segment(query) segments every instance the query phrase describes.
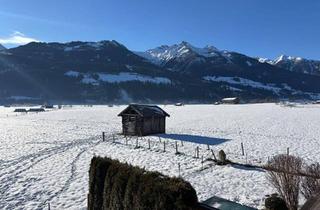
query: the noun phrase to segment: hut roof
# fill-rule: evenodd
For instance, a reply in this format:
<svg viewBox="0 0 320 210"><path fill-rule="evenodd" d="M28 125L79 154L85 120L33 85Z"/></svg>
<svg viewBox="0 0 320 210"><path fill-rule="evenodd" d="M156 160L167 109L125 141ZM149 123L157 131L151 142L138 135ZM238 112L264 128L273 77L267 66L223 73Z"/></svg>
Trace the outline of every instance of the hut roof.
<svg viewBox="0 0 320 210"><path fill-rule="evenodd" d="M31 108L27 111L32 112L43 112L46 110L42 108Z"/></svg>
<svg viewBox="0 0 320 210"><path fill-rule="evenodd" d="M27 112L27 110L22 108L18 108L13 111L15 112Z"/></svg>
<svg viewBox="0 0 320 210"><path fill-rule="evenodd" d="M128 113L128 112L131 108L133 110L142 117L153 117L151 116L160 117L170 117L170 115L164 111L164 110L159 107L155 105L150 105L134 104L130 104L129 106L120 113L119 112L118 116L122 116Z"/></svg>

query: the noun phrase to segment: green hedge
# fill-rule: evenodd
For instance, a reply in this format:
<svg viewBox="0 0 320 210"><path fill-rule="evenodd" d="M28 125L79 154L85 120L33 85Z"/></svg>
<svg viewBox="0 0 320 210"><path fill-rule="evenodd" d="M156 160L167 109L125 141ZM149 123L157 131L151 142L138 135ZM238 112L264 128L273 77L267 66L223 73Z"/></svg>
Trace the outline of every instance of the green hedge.
<svg viewBox="0 0 320 210"><path fill-rule="evenodd" d="M142 169L107 158L95 157L91 160L89 175L89 183L88 206L88 210L151 210L149 209L158 210L187 210L196 209L198 201L196 192L189 183L179 178L170 178L159 173L155 172L149 172Z"/></svg>

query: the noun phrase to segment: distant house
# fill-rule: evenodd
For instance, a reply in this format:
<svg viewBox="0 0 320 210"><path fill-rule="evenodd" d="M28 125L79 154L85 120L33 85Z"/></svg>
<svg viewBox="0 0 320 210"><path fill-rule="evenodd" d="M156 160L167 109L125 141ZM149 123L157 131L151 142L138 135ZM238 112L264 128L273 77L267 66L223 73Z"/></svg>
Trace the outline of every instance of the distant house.
<svg viewBox="0 0 320 210"><path fill-rule="evenodd" d="M14 112L21 113L27 113L27 110L22 108L18 108L14 110Z"/></svg>
<svg viewBox="0 0 320 210"><path fill-rule="evenodd" d="M225 98L221 100L222 103L227 104L239 104L240 103L240 99L238 97L234 97L232 98Z"/></svg>
<svg viewBox="0 0 320 210"><path fill-rule="evenodd" d="M320 100L318 100L313 103L315 104L320 104Z"/></svg>
<svg viewBox="0 0 320 210"><path fill-rule="evenodd" d="M55 107L52 105L43 105L42 108L49 109L53 109Z"/></svg>
<svg viewBox="0 0 320 210"><path fill-rule="evenodd" d="M119 114L117 115L122 117L122 132L124 135L128 135L143 136L151 134L165 133L166 118L171 116L163 110L159 106L149 105L131 104Z"/></svg>
<svg viewBox="0 0 320 210"><path fill-rule="evenodd" d="M27 111L30 112L43 112L46 110L43 108L31 108Z"/></svg>

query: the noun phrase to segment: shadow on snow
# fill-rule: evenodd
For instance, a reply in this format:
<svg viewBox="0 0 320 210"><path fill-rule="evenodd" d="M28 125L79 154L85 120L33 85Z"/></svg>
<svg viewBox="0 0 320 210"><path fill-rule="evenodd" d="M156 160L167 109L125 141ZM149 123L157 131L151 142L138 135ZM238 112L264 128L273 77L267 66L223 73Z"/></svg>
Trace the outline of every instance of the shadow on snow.
<svg viewBox="0 0 320 210"><path fill-rule="evenodd" d="M232 167L236 169L244 170L249 171L265 172L266 172L264 169L248 165L242 164L231 164Z"/></svg>
<svg viewBox="0 0 320 210"><path fill-rule="evenodd" d="M199 144L212 145L216 145L224 143L230 140L231 139L227 139L210 137L196 135L182 134L159 134L155 136L157 136L162 138L175 140L180 141L190 142Z"/></svg>

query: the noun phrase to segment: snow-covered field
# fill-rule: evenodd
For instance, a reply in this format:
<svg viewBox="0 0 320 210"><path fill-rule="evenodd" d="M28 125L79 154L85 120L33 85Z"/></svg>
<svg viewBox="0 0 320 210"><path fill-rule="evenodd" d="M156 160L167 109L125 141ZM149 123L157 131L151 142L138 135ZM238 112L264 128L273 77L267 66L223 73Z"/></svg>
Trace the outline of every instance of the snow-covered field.
<svg viewBox="0 0 320 210"><path fill-rule="evenodd" d="M224 148L229 159L241 162L252 162L256 164L262 164L266 162L269 156L286 152L288 146L291 154L302 156L307 162L320 161L320 122L320 106L314 105L299 105L293 108L272 104L254 104L252 105L189 105L180 107L170 106L162 106L171 116L167 121L167 135L161 136L161 143L158 136L147 137L138 141L140 148L135 149L136 138L130 139L127 146L125 139L120 136L115 135L116 144L112 142L112 135L121 132L121 119L116 115L125 108L121 106L108 107L104 106L85 107L77 106L36 114L13 114L13 108L0 108L0 209L43 209L50 203L51 209L85 209L88 189L88 171L91 158L95 155L107 156L152 170L159 171L170 176L179 176L178 163L181 163L181 176L192 184L197 191L200 201L215 195L255 207L261 207L264 195L274 192L272 188L266 181L264 171L231 166L213 166L210 161L205 161L202 168L201 158L197 159L194 156L196 146L200 146L200 156L206 158L211 157L211 152L207 150L207 143L216 152ZM178 140L179 150L184 154L176 155L174 145ZM247 157L242 156L240 146L243 141ZM107 141L101 142L101 136L102 131L106 132ZM147 138L151 139L151 150L148 149ZM166 152L163 151L163 141L166 141ZM182 146L180 141L185 141Z"/></svg>

